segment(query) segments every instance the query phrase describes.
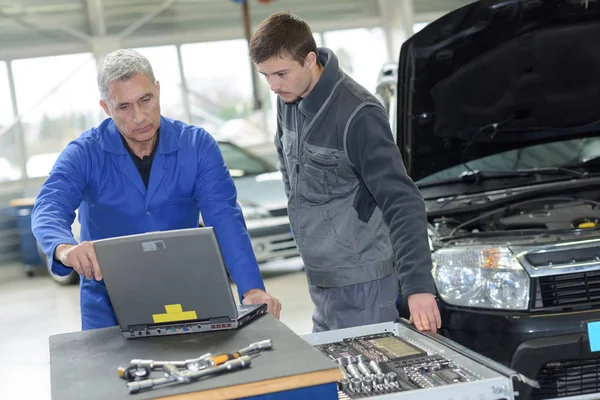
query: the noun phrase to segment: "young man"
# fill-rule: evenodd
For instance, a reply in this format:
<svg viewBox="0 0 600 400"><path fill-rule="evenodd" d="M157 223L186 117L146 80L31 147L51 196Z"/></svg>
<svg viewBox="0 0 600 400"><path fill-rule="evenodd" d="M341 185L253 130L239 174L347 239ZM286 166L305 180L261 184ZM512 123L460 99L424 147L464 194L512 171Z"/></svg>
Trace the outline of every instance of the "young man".
<svg viewBox="0 0 600 400"><path fill-rule="evenodd" d="M230 273L245 304L266 303L269 311L278 318L281 307L279 301L266 293L241 211L236 201L236 190L217 143L205 130L163 117L160 112L160 86L147 59L132 50L118 50L107 55L99 68L98 84L102 99L100 105L109 117L97 127L87 131L69 144L59 157L37 198L32 215L32 230L52 265L52 271L59 275L68 275L74 268L81 276L81 309L83 330L118 325L106 290L91 240L155 231L198 227L200 210L205 224L214 228ZM76 243L70 228L78 207L81 225L81 243Z"/></svg>
<svg viewBox="0 0 600 400"><path fill-rule="evenodd" d="M275 13L262 22L251 39L250 58L278 96L276 146L284 181L292 230L305 265L311 298L315 306L313 317L313 332L395 320L398 316L396 305L399 279L403 296L407 297L411 320L419 330L435 331L441 327L441 319L435 298L431 258L426 229L426 218L424 202L416 186L407 175L399 151L394 142L385 110L375 97L339 69L337 57L330 49L317 48L310 28L305 21L292 14Z"/></svg>

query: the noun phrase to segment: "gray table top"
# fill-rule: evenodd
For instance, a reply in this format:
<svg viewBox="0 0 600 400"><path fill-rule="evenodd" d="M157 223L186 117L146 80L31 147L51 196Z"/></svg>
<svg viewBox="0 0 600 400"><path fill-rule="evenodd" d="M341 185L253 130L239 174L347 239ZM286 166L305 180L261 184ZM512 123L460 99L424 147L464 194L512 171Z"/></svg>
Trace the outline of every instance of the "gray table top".
<svg viewBox="0 0 600 400"><path fill-rule="evenodd" d="M118 327L54 335L49 338L52 399L144 399L176 395L220 388L233 387L249 383L296 376L313 372L330 371L337 367L332 361L272 316L268 314L237 330L187 334L162 337L144 337L132 339L124 339ZM255 342L271 338L273 347L253 359L250 368L202 380L189 384L168 386L130 395L125 381L118 377L117 368L121 366L127 367L132 359L171 360L182 360L194 358L209 352L213 354L237 351ZM155 371L153 377L161 377L163 372Z"/></svg>

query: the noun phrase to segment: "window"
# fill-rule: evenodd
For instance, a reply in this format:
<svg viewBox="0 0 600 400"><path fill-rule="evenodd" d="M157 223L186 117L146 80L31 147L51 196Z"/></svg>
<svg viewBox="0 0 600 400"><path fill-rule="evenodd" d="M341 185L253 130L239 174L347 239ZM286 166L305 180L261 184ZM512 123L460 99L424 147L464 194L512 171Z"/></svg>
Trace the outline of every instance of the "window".
<svg viewBox="0 0 600 400"><path fill-rule="evenodd" d="M326 32L324 35L324 43L325 47L330 48L337 56L342 70L372 93L375 93L378 75L382 67L387 61L386 39L383 30L380 28L365 29L356 29L333 31Z"/></svg>
<svg viewBox="0 0 600 400"><path fill-rule="evenodd" d="M92 53L16 60L12 62L18 109L23 118L21 123L25 144L25 152L28 158L33 156L46 154L47 156L37 157L27 161L27 169L36 175L43 176L49 173L55 153L60 153L70 141L79 136L84 131L100 123L106 116L99 105L100 96L97 88L96 77L96 64Z"/></svg>
<svg viewBox="0 0 600 400"><path fill-rule="evenodd" d="M0 62L0 182L16 180L22 178L22 172L20 168L20 158L19 160L20 150L17 138L17 129L12 126L14 121L7 70L5 62Z"/></svg>
<svg viewBox="0 0 600 400"><path fill-rule="evenodd" d="M192 123L202 126L215 136L227 120L243 119L249 116L252 110L252 95L251 72L247 44L244 39L235 40L199 43L182 45L181 49L185 75L189 92L190 107L192 112Z"/></svg>

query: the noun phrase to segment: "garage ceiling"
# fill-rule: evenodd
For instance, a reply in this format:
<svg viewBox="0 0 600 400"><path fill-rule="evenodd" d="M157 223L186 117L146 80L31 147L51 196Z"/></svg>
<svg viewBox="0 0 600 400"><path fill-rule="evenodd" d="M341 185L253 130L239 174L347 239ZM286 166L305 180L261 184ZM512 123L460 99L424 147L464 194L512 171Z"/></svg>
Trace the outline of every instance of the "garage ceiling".
<svg viewBox="0 0 600 400"><path fill-rule="evenodd" d="M241 5L230 0L0 0L0 59L9 59L92 51L91 38L104 35L121 36L123 47L137 47L239 38L243 37ZM254 26L271 13L282 10L293 12L310 22L314 31L376 26L380 26L379 0L276 0L266 5L250 0L250 12ZM468 3L468 1L450 0L414 0L415 13L439 13Z"/></svg>

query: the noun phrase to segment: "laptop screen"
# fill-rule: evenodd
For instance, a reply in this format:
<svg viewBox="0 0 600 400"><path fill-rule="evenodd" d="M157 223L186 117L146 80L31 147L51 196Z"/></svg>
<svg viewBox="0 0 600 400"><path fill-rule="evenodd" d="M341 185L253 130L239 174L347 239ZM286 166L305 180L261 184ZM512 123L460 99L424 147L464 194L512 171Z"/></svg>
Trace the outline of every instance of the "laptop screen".
<svg viewBox="0 0 600 400"><path fill-rule="evenodd" d="M237 318L237 309L216 235L211 227L155 232L100 240L93 243L108 292L119 323L122 329L127 329L132 326L162 324L191 321L202 321L219 318L232 319Z"/></svg>

